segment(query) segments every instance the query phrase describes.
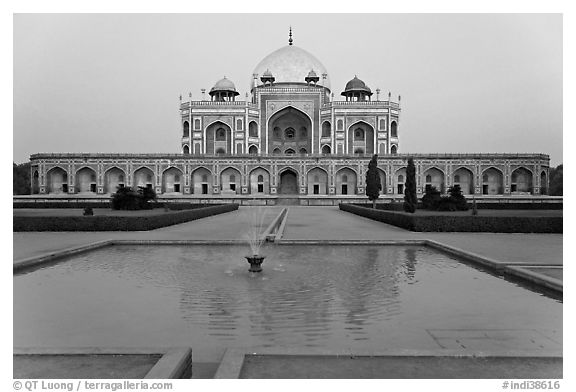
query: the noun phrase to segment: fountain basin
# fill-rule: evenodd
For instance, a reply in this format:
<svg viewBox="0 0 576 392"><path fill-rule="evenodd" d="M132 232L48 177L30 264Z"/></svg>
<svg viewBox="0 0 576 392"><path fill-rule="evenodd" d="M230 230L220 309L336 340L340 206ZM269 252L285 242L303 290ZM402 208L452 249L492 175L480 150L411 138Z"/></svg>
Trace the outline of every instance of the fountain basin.
<svg viewBox="0 0 576 392"><path fill-rule="evenodd" d="M369 245L279 245L266 248L266 269L260 274L248 274L242 256L246 246L219 244L193 245L114 245L75 255L57 262L22 270L14 275L14 347L115 347L192 346L199 361L218 361L226 348L279 347L342 350L383 350L387 349L446 350L463 347L488 352L494 349L562 350L562 300L464 263L455 257L425 246Z"/></svg>

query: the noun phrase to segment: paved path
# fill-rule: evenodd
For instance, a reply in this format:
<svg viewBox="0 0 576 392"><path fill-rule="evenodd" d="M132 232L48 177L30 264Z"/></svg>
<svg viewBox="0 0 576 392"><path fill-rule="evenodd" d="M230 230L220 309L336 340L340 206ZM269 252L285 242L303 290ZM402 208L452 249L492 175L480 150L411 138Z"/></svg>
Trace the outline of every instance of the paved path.
<svg viewBox="0 0 576 392"><path fill-rule="evenodd" d="M240 207L239 210L150 231L130 232L23 232L13 233L13 260L16 261L31 257L42 255L60 250L77 247L104 240L111 239L123 240L127 239L144 240L184 240L243 239L248 224L253 220L252 213L258 208L264 212L265 216L263 222L264 229L281 210L281 207Z"/></svg>
<svg viewBox="0 0 576 392"><path fill-rule="evenodd" d="M284 239L307 239L330 240L355 239L391 240L410 239L432 239L459 248L504 262L521 262L537 264L562 264L562 234L518 234L466 233L415 233L396 227L341 211L336 207L294 207L290 206L284 235ZM107 239L172 239L176 240L197 239L207 240L214 239L243 239L251 214L255 207L242 207L237 211L223 214L147 232L39 232L13 233L14 261ZM262 207L266 212L265 226L279 213L282 207Z"/></svg>
<svg viewBox="0 0 576 392"><path fill-rule="evenodd" d="M524 234L502 233L417 233L342 211L335 207L290 207L287 224L284 234L284 239L319 239L332 240L355 239L391 240L412 239L430 239L503 262L519 262L535 264L562 264L562 234Z"/></svg>

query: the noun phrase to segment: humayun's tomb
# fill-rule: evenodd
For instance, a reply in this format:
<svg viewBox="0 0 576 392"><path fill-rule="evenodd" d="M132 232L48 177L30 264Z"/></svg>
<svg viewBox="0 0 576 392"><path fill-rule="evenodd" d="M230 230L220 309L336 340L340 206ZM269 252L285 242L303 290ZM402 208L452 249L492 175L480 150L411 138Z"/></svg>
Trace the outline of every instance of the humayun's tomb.
<svg viewBox="0 0 576 392"><path fill-rule="evenodd" d="M547 193L549 174L549 156L544 154L449 154L400 154L400 129L401 98L393 100L390 93L384 96L378 88L375 93L355 75L343 88L336 101L328 71L313 55L293 44L291 34L289 44L269 54L255 68L249 80L250 93L243 102L236 99L240 94L231 80L223 77L207 93L202 89L202 101L180 101L181 130L181 152L177 154L38 153L31 156L32 193L79 197L104 197L114 193L118 186L145 186L153 188L161 198L198 199L208 202L236 201L245 204L276 204L278 198L298 199L299 204L334 204L341 200L365 198L365 172L371 156L377 153L383 198L398 198L403 195L407 161L412 156L416 164L417 191L421 194L428 184L444 192L454 184L460 184L464 193L490 197L507 198L519 195L538 195Z"/></svg>

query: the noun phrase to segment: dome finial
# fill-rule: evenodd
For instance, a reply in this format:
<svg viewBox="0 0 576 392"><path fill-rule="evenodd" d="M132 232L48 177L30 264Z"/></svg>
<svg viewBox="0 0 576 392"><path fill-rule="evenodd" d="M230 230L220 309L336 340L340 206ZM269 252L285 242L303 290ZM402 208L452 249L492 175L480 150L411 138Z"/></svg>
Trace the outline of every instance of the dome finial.
<svg viewBox="0 0 576 392"><path fill-rule="evenodd" d="M289 45L293 45L292 32L291 26L290 25L289 32Z"/></svg>

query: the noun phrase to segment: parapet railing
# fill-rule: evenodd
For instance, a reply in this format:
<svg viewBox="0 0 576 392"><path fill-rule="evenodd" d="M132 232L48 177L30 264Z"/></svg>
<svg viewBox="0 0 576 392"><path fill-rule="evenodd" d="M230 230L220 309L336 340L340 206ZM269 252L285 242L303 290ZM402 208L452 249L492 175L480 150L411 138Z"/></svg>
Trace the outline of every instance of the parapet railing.
<svg viewBox="0 0 576 392"><path fill-rule="evenodd" d="M256 107L253 103L246 101L216 101L203 100L199 101L191 101L183 102L179 105L181 109L185 109L190 108L194 106L216 106L220 107L225 106L241 106Z"/></svg>
<svg viewBox="0 0 576 392"><path fill-rule="evenodd" d="M400 107L399 103L394 102L390 101L331 101L323 105L323 108L327 108L333 106L381 106L399 109Z"/></svg>
<svg viewBox="0 0 576 392"><path fill-rule="evenodd" d="M373 154L206 154L198 155L175 153L92 153L80 152L78 153L38 153L30 155L30 159L63 158L113 158L118 159L137 158L148 159L152 158L187 159L202 159L206 158L221 159L248 158L258 159L259 158L280 158L284 159L289 158L297 159L308 158L337 158L360 159L358 158L370 159ZM549 155L541 153L416 153L412 154L378 154L379 158L405 160L409 158L420 159L452 159L457 158L464 159L468 159L529 158L549 159Z"/></svg>

